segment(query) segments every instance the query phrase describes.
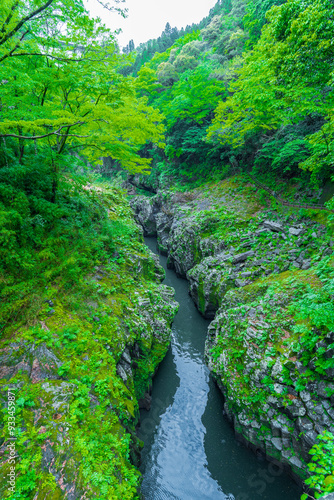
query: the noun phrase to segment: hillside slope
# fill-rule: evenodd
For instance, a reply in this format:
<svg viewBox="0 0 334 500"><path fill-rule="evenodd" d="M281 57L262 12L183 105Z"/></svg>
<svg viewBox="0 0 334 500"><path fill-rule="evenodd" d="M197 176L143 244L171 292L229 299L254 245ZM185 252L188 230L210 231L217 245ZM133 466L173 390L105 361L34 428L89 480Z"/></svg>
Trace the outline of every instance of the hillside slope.
<svg viewBox="0 0 334 500"><path fill-rule="evenodd" d="M107 210L113 250L96 265L89 266L73 279L70 273L61 270L47 281L35 275L35 288L19 305L11 294L12 314L8 315L8 304L1 300L0 307L8 316L1 337L0 364L2 420L0 498L74 499L78 498L123 499L139 498L139 473L136 468L141 444L135 436L135 426L138 421L138 402L145 394L158 364L165 355L170 339L170 325L178 306L173 299L173 290L160 283L165 274L155 258L142 243L142 234L133 220L131 209L119 191L111 189L107 191L83 191L80 196L93 199L95 205ZM16 479L15 494L9 481L13 459L15 463ZM75 265L74 253L69 249L66 257Z"/></svg>

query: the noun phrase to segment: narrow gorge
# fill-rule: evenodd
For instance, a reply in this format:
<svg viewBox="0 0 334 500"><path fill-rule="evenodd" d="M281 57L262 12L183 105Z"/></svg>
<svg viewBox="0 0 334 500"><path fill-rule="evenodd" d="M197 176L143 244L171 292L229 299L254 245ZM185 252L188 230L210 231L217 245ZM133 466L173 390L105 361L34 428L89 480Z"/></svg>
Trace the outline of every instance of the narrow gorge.
<svg viewBox="0 0 334 500"><path fill-rule="evenodd" d="M131 205L146 235L157 235L157 247L162 254L167 256L167 266L189 282L189 292L197 308L204 317L210 319L205 346L205 360L225 398L224 411L234 428L237 436L248 446L269 459L284 464L298 482L308 477L309 450L316 444L318 434L334 431L334 369L331 363L334 351L334 336L319 331L316 340L306 332L317 329L303 318L304 302L311 308L315 290L326 286L328 273L332 272L334 242L326 234L325 226L310 217L297 215L285 208L270 211L260 204L254 195L255 187L237 177L187 192L158 191L154 196L133 196Z"/></svg>
<svg viewBox="0 0 334 500"><path fill-rule="evenodd" d="M175 289L175 298L179 304L179 309L172 326L171 346L153 381L152 402L149 412L142 410L139 437L144 440L141 465L143 480L141 488L145 500L167 499L218 500L282 500L294 500L300 496L301 488L294 483L280 463L269 462L258 451L257 456L237 440L224 411L224 399L205 364L204 353L205 342L209 321L201 316L188 292L188 284L186 280L177 277L174 270L167 269L167 258L160 255L160 261L166 271L165 283ZM153 252L156 251L156 238L146 238L146 242Z"/></svg>

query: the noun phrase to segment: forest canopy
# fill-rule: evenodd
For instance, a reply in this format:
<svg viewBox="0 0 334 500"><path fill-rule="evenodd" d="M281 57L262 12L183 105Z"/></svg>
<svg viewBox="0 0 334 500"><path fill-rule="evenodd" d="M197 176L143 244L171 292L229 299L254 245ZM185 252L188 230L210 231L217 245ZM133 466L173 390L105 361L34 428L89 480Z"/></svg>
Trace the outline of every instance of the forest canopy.
<svg viewBox="0 0 334 500"><path fill-rule="evenodd" d="M242 67L237 72L238 78L229 86L230 95L228 99L218 105L213 123L209 130L209 137L216 136L223 142L235 147L244 145L249 135L258 132L266 133L282 127L293 126L310 117L323 118L323 124L315 133L305 135L304 146L311 152L306 160L300 163L300 167L325 176L332 172L334 162L332 145L333 141L333 63L334 51L333 44L334 20L332 14L332 2L320 0L310 2L298 0L274 7L267 14L268 23L263 29L262 34L253 51L245 54Z"/></svg>

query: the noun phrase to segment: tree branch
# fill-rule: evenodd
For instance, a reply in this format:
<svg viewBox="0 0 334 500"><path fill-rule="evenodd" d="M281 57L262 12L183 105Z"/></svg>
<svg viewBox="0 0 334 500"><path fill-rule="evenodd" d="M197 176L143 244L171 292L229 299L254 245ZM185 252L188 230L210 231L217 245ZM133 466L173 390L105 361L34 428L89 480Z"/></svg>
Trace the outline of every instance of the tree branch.
<svg viewBox="0 0 334 500"><path fill-rule="evenodd" d="M6 33L5 32L5 29L6 27L9 23L13 15L15 10L17 7L19 3L19 0L15 0L17 1L13 4L7 17L3 24L2 28L0 32L2 34Z"/></svg>
<svg viewBox="0 0 334 500"><path fill-rule="evenodd" d="M4 44L7 40L14 36L17 31L28 21L33 18L41 12L48 8L53 2L55 0L48 0L46 3L39 8L34 11L23 18L18 23L10 32L3 36L0 40L0 46Z"/></svg>
<svg viewBox="0 0 334 500"><path fill-rule="evenodd" d="M14 52L20 47L20 43L23 39L25 35L30 31L28 30L26 30L22 35L19 41L10 52L6 54L1 58L0 57L0 62L9 57L12 57Z"/></svg>
<svg viewBox="0 0 334 500"><path fill-rule="evenodd" d="M95 106L97 106L101 97L103 96L107 96L109 94L107 93L101 93L98 97L95 103Z"/></svg>
<svg viewBox="0 0 334 500"><path fill-rule="evenodd" d="M13 54L13 51L17 49L19 45L19 43L12 51L6 54L1 58L0 57L0 62L9 57L31 56L37 56L44 57L52 59L63 62L81 62L85 61L94 62L100 62L106 59L105 57L101 57L100 59L84 58L77 59L71 58L65 58L54 56L50 54L43 53L21 52L17 54Z"/></svg>
<svg viewBox="0 0 334 500"><path fill-rule="evenodd" d="M15 134L0 134L0 137L13 137L22 140L36 140L52 136L53 135L54 135L62 137L64 135L59 132L64 128L68 128L68 129L74 126L79 125L79 126L85 123L86 122L80 121L76 122L76 123L68 125L64 125L60 127L55 131L43 135L37 136L23 136ZM90 137L85 135L83 136L75 134L67 134L67 137L72 137L83 138Z"/></svg>

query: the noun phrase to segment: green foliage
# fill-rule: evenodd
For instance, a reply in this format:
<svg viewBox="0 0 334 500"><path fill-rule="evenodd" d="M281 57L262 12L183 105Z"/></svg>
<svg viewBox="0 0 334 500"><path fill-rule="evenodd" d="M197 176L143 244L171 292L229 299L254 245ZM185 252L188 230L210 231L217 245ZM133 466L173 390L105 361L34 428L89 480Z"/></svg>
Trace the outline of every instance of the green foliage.
<svg viewBox="0 0 334 500"><path fill-rule="evenodd" d="M220 82L214 79L210 79L211 70L210 65L202 64L192 71L188 71L181 75L179 81L174 84L168 105L162 107L168 123L169 127L178 121L184 119L190 119L200 124L204 123L205 119L213 110L221 95L225 93L224 85Z"/></svg>
<svg viewBox="0 0 334 500"><path fill-rule="evenodd" d="M157 54L167 52L173 46L180 44L180 38L183 45L185 39L187 44L190 41L196 39L198 32L207 26L215 15L222 13L227 13L232 9L231 0L218 0L215 6L210 11L208 16L203 19L197 24L187 25L185 29L183 27L179 30L175 27L172 28L168 22L165 27L165 28L160 37L140 44L135 53L136 57L134 62L128 67L122 69L122 73L136 76L142 67L148 62L154 58ZM127 46L122 50L126 53L131 53L134 49L132 39Z"/></svg>
<svg viewBox="0 0 334 500"><path fill-rule="evenodd" d="M248 38L248 34L240 28L235 31L232 27L232 31L224 31L223 33L215 43L215 48L217 53L222 55L221 61L228 60L241 56Z"/></svg>
<svg viewBox="0 0 334 500"><path fill-rule="evenodd" d="M218 136L222 142L230 144L235 148L244 146L250 134L259 132L263 134L285 125L293 125L313 113L320 114L325 122L321 130L307 136L302 149L311 153L307 159L301 158L301 167L312 171L315 176L319 174L326 177L332 166L332 145L333 141L331 124L333 105L332 78L332 50L331 40L334 29L333 21L329 15L332 7L331 1L304 2L296 0L283 5L272 7L267 16L269 23L263 29L261 37L252 52L246 53L243 67L238 71L239 77L230 87L231 96L217 107L215 119L208 135L214 141ZM282 152L283 158L277 160L279 164L286 162L294 149L300 154L300 143L293 143Z"/></svg>
<svg viewBox="0 0 334 500"><path fill-rule="evenodd" d="M195 56L191 55L186 55L182 53L175 59L174 64L175 70L181 73L187 70L195 69L198 63Z"/></svg>
<svg viewBox="0 0 334 500"><path fill-rule="evenodd" d="M281 5L287 2L284 0L250 0L247 2L246 13L244 20L245 28L249 33L250 37L250 44L256 43L260 37L262 28L266 22L266 16L271 7L275 5Z"/></svg>
<svg viewBox="0 0 334 500"><path fill-rule="evenodd" d="M187 162L191 161L193 170L200 168L194 175L209 175L209 162L219 160L220 147L213 147L204 143L204 137L214 109L226 91L225 83L217 79L212 75L218 66L216 61L208 56L206 45L202 40L200 32L193 32L177 40L170 49L163 54L156 54L149 63L143 66L139 72L136 82L139 92L148 97L150 105L158 109L164 115L167 127L166 134L167 139L164 158L157 150L143 150L143 156L153 154L155 173L158 165L168 165L163 161L167 157L173 164L171 168L185 176L189 180L191 176Z"/></svg>
<svg viewBox="0 0 334 500"><path fill-rule="evenodd" d="M322 432L324 433L318 435L316 444L311 449L309 453L312 457L312 461L307 465L312 476L304 482L315 491L315 498L318 499L323 497L325 493L334 492L334 435L327 431ZM301 500L307 500L310 496L306 494L301 497Z"/></svg>
<svg viewBox="0 0 334 500"><path fill-rule="evenodd" d="M0 40L0 96L2 104L0 115L0 138L11 138L11 146L20 163L24 162L28 143L35 141L36 149L50 149L55 157L67 150L80 152L93 163L103 156L108 156L120 162L123 168L137 172L148 168L150 161L137 155L138 149L148 141L161 144L163 128L160 123L161 119L158 112L146 105L146 100L137 98L133 81L120 75L118 70L124 59L117 54L113 34L97 20L90 19L80 3L68 0L52 2L43 15L30 22L28 29L24 21L17 34L11 35L11 28L18 22L24 11L39 6L38 2L26 0L18 2L13 0L4 6L1 12L0 25L3 34ZM35 37L25 36L31 31ZM10 23L5 22L9 14Z"/></svg>
<svg viewBox="0 0 334 500"><path fill-rule="evenodd" d="M329 257L320 262L317 267L317 274L324 285L319 289L312 289L310 286L304 291L302 299L295 302L293 309L298 319L308 319L309 322L316 327L321 328L326 327L326 331L331 331L334 327L334 309L332 301L332 297L334 290L334 272L333 267L330 265L331 261Z"/></svg>
<svg viewBox="0 0 334 500"><path fill-rule="evenodd" d="M201 31L197 30L185 35L176 41L173 45L173 47L181 47L182 49L187 51L187 49L185 49L185 46L190 43L193 48L193 43L191 42L198 41L201 37Z"/></svg>
<svg viewBox="0 0 334 500"><path fill-rule="evenodd" d="M254 163L254 171L264 171L269 167L279 174L287 175L298 173L298 164L308 156L308 152L307 143L304 139L286 136L281 137L277 136L272 140L267 143L261 148L256 157Z"/></svg>
<svg viewBox="0 0 334 500"><path fill-rule="evenodd" d="M160 39L147 41L135 54L133 42L128 47L129 56L120 56L112 33L97 20L90 20L80 0L54 0L48 5L39 0L8 0L0 6L0 327L8 336L23 326L50 321L54 327L47 330L34 326L22 335L29 343L58 349L62 362L56 374L76 385L68 410L75 455L82 457L80 473L83 484L89 484L100 498L135 498L138 476L129 461L130 436L124 429L131 425L135 405L129 394L140 397L168 345L143 336L140 314L132 320L135 303L133 291L142 285L126 274L135 264L126 259L129 249L136 245L138 235L117 195L88 188L87 176L74 174L86 170L77 153L93 163L106 156L132 173L148 173L153 158L153 174L147 184L201 185L204 180L225 177L233 167L250 169L259 174L266 172L273 186L281 179L300 177L300 167L317 179L330 177L334 164L332 4L331 0L284 0L219 1L202 23L179 31L167 24ZM261 304L272 317L272 331L263 330L257 341L257 351L264 350L271 335L272 345L265 356L279 355L284 326L290 330L289 350L298 357L307 369L292 382L287 368L283 374L298 391L333 367L333 360L326 358L326 348L333 348L325 336L334 329L333 279L328 262L315 270L320 287L288 281L263 284L266 294ZM231 365L239 377L232 380L232 388L244 407L259 408L274 388L269 378L264 379L265 390L261 392L249 388L249 377L243 375L245 356L243 306L239 305L227 314L231 328L211 354L218 364L222 349L229 349ZM27 498L44 480L52 492L56 491L55 481L31 470L31 464L41 464L41 451L32 447L44 440L31 425L20 437L19 499ZM217 204L214 211L199 211L194 220L204 236L213 235L237 247L246 222ZM322 491L331 491L333 474L332 459L323 455L333 447L332 437L326 435L315 448L310 486ZM116 374L116 363L125 345L121 333L125 327L130 339L139 343L141 355L129 390ZM79 311L88 295L100 305L98 328L92 319L92 309L86 308L78 325L67 325L64 318L69 311ZM37 389L27 383L17 401L19 419L38 405ZM293 298L286 311L297 319L293 326L269 302L285 293ZM73 302L56 313L44 301L62 293ZM113 280L94 281L91 276L102 262L113 275ZM245 213L258 211L258 202L268 203L249 190ZM21 19L38 6L43 9L15 31ZM259 305L258 296L264 296L257 289L244 291L252 296L253 305ZM158 293L146 291L154 307L158 304ZM262 234L261 239L274 249L275 239ZM246 182L239 180L232 197L236 198ZM87 362L81 358L88 348L93 354ZM92 391L99 404L92 409ZM289 405L285 392L280 401ZM247 224L251 232L258 226Z"/></svg>
<svg viewBox="0 0 334 500"><path fill-rule="evenodd" d="M203 39L211 44L213 44L219 37L222 32L222 21L221 16L215 16L210 23L207 28L205 28L202 32Z"/></svg>
<svg viewBox="0 0 334 500"><path fill-rule="evenodd" d="M174 82L178 81L178 76L175 68L171 63L167 62L163 62L158 66L157 73L157 78L160 83L165 86L172 86Z"/></svg>

